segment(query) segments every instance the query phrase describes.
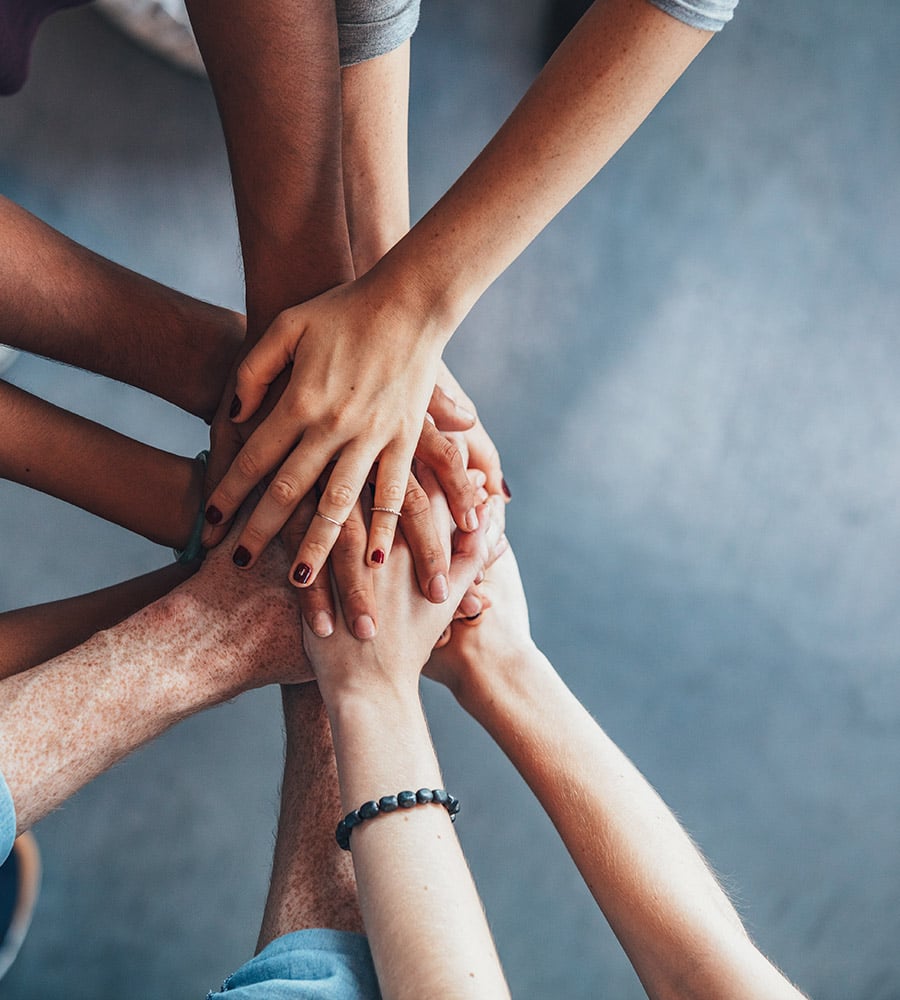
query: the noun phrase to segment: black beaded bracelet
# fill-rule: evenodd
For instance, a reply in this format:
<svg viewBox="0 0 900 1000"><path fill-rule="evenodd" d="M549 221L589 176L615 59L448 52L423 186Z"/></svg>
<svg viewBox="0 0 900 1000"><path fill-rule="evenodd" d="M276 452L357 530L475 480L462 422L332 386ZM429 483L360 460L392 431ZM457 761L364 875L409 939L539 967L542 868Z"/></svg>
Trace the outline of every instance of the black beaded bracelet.
<svg viewBox="0 0 900 1000"><path fill-rule="evenodd" d="M445 807L454 823L460 810L460 801L443 789L434 789L422 788L415 792L403 790L395 795L384 796L378 800L371 800L364 803L358 808L347 814L338 824L336 831L336 840L341 849L350 851L350 835L353 829L365 821L373 818L381 813L389 813L399 809L408 809L416 806L434 803Z"/></svg>

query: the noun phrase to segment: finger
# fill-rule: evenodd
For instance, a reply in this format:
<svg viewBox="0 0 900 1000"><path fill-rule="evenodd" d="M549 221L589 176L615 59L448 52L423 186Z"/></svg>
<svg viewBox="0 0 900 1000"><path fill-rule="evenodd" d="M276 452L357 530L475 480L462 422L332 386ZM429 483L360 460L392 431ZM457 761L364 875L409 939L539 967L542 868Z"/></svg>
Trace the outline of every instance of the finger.
<svg viewBox="0 0 900 1000"><path fill-rule="evenodd" d="M368 532L361 507L357 502L344 524L331 552L330 563L340 602L340 608L348 629L356 638L365 640L375 637L377 625L373 572L366 562ZM322 573L316 580L322 580L328 574Z"/></svg>
<svg viewBox="0 0 900 1000"><path fill-rule="evenodd" d="M377 566L384 564L390 552L407 491L412 455L395 444L386 448L379 459L368 539L368 560L370 565Z"/></svg>
<svg viewBox="0 0 900 1000"><path fill-rule="evenodd" d="M454 551L451 558L450 577L451 601L455 597L457 605L461 602L479 571L483 569L491 548L496 547L500 534L500 528L496 518L492 514L491 507L495 505L493 497L491 502L478 509L479 527L474 533L457 533L454 537Z"/></svg>
<svg viewBox="0 0 900 1000"><path fill-rule="evenodd" d="M296 428L286 417L285 408L279 405L248 439L211 495L205 513L207 524L203 537L204 545L213 535L213 528L228 523L255 486L286 458L297 440ZM270 538L280 529L300 498L308 492L321 469L320 465L301 479L292 478L277 488L279 498L283 487L297 486L292 505L286 506L284 516L271 533ZM298 455L296 449L291 457ZM298 464L295 458L293 466Z"/></svg>
<svg viewBox="0 0 900 1000"><path fill-rule="evenodd" d="M366 482L373 458L367 448L350 446L344 451L336 462L318 502L316 513L298 550L291 573L291 581L298 586L308 586L316 577L324 565Z"/></svg>
<svg viewBox="0 0 900 1000"><path fill-rule="evenodd" d="M468 409L455 396L439 385L435 385L427 410L439 430L444 431L467 431L475 425L477 418L474 408Z"/></svg>
<svg viewBox="0 0 900 1000"><path fill-rule="evenodd" d="M498 450L487 433L483 425L479 422L465 435L469 453L468 464L470 468L479 468L486 474L488 493L503 495L507 501L511 499L511 493L504 477Z"/></svg>
<svg viewBox="0 0 900 1000"><path fill-rule="evenodd" d="M432 515L432 507L424 490L415 477L410 475L403 507L403 516L400 527L412 555L417 579L422 592L432 603L443 603L449 597L448 560Z"/></svg>
<svg viewBox="0 0 900 1000"><path fill-rule="evenodd" d="M333 633L335 624L335 607L329 574L320 574L312 585L297 592L302 616L312 632L323 639ZM281 530L280 537L286 551L291 555L297 551L308 529L315 510L318 497L315 491L310 491L302 500Z"/></svg>
<svg viewBox="0 0 900 1000"><path fill-rule="evenodd" d="M477 518L474 505L474 491L466 471L465 464L459 450L453 442L449 440L426 420L415 451L415 458L432 470L445 494L456 525L464 530L471 531L477 529Z"/></svg>
<svg viewBox="0 0 900 1000"><path fill-rule="evenodd" d="M283 370L291 364L303 331L302 323L282 314L269 327L263 336L251 349L238 367L234 397L230 404L230 416L236 423L242 423L253 415L266 395L268 388Z"/></svg>

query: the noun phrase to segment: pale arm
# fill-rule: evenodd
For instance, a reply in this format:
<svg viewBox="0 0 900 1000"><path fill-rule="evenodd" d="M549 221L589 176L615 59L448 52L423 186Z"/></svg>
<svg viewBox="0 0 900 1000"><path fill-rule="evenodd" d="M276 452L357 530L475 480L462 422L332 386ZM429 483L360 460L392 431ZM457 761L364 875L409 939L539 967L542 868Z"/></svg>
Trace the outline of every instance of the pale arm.
<svg viewBox="0 0 900 1000"><path fill-rule="evenodd" d="M369 643L361 644L339 627L330 639L318 640L306 633L308 650L331 721L343 808L347 813L367 801L402 791L442 787L442 780L419 698L418 681L420 667L454 607L486 558L489 541L482 530L463 537L450 569L451 600L443 607L429 603L418 591L408 553L402 544L376 581L376 594L383 609L379 634ZM418 998L426 996L488 998L509 996L474 884L446 810L434 803L379 816L353 829L350 840L362 914L384 998ZM449 528L445 506L442 517Z"/></svg>
<svg viewBox="0 0 900 1000"><path fill-rule="evenodd" d="M799 1000L800 995L753 945L729 901L692 842L658 795L580 704L530 638L524 596L512 552L506 552L488 569L484 586L493 604L477 627L454 626L451 644L434 653L429 671L452 689L462 705L483 725L527 781L555 825L585 881L629 957L649 996L657 1000L718 997L722 1000Z"/></svg>

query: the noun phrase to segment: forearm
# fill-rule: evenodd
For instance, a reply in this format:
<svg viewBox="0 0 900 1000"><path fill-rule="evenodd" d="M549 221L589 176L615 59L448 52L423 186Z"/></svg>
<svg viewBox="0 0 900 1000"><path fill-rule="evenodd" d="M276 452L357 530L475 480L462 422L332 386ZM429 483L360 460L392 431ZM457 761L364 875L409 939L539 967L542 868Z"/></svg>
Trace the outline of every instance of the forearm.
<svg viewBox="0 0 900 1000"><path fill-rule="evenodd" d="M223 647L217 670L210 652L222 630L213 622L203 621L176 591L109 631L100 632L81 646L46 663L3 681L0 687L0 765L15 802L18 830L27 829L100 773L183 718L239 692L233 686L234 669L229 669L231 650Z"/></svg>
<svg viewBox="0 0 900 1000"><path fill-rule="evenodd" d="M45 604L18 609L0 614L0 680L45 662L85 642L97 632L110 628L167 593L190 576L193 568L172 563L162 568L134 579L90 593Z"/></svg>
<svg viewBox="0 0 900 1000"><path fill-rule="evenodd" d="M243 339L244 319L236 313L194 299L126 269L69 240L8 200L0 198L0 296L5 304L0 323L1 342L137 386L210 420L235 354Z"/></svg>
<svg viewBox="0 0 900 1000"><path fill-rule="evenodd" d="M476 890L446 809L430 804L375 818L354 829L351 844L362 912L384 998L433 996L490 998L509 996ZM348 812L366 801L406 790L442 787L442 779L416 689L383 691L345 699L337 705L328 697L344 812Z"/></svg>
<svg viewBox="0 0 900 1000"><path fill-rule="evenodd" d="M0 420L5 432L0 457L0 475L73 504L138 533L157 543L183 548L191 534L201 499L203 472L201 464L146 445L40 399L5 382L0 382Z"/></svg>
<svg viewBox="0 0 900 1000"><path fill-rule="evenodd" d="M750 943L737 914L687 835L655 792L582 707L536 647L530 647L490 669L463 696L463 704L491 734L530 785L556 827L651 997L798 997L796 992Z"/></svg>
<svg viewBox="0 0 900 1000"><path fill-rule="evenodd" d="M507 267L557 213L593 177L631 135L702 48L710 35L680 23L643 0L598 0L562 44L499 132L452 188L383 262L381 269L388 283L406 286L412 281L419 312L437 315L446 339L485 289Z"/></svg>
<svg viewBox="0 0 900 1000"><path fill-rule="evenodd" d="M320 0L303 0L287 6L274 0L247 4L239 0L191 0L187 5L217 100L228 149L244 263L250 341L257 339L279 312L353 277L343 195L341 156L341 100L337 32L334 4Z"/></svg>
<svg viewBox="0 0 900 1000"><path fill-rule="evenodd" d="M385 55L342 69L342 154L344 191L354 270L357 276L365 273L407 233L409 227L408 162L408 142L409 41Z"/></svg>

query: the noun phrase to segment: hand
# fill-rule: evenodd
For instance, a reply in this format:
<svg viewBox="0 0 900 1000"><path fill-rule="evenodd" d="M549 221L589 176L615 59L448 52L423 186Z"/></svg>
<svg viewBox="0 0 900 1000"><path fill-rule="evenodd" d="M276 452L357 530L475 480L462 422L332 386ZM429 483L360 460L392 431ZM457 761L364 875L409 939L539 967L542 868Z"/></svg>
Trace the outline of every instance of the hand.
<svg viewBox="0 0 900 1000"><path fill-rule="evenodd" d="M393 687L415 684L434 643L448 623L451 612L481 570L500 533L500 522L496 515L499 500L479 507L479 527L473 534L456 533L449 573L450 600L445 605L434 605L422 595L416 583L412 557L405 544L398 540L391 563L375 577L375 592L382 610L378 633L374 640L363 644L354 639L343 623L338 624L332 637L322 641L305 628L304 642L326 703L355 690L370 690L372 685ZM442 518L444 542L449 543L451 525L446 506L432 482L428 490L436 516Z"/></svg>
<svg viewBox="0 0 900 1000"><path fill-rule="evenodd" d="M469 710L483 683L492 673L503 669L503 665L519 660L522 654L535 648L530 629L527 604L515 556L504 535L496 548L494 561L486 569L481 589L491 608L474 622L458 619L451 624L438 648L434 649L424 671L426 676L448 687L460 703Z"/></svg>
<svg viewBox="0 0 900 1000"><path fill-rule="evenodd" d="M165 599L175 602L194 631L192 651L208 651L210 669L221 675L229 675L233 688L245 690L273 683L299 683L312 680L313 676L303 650L300 618L292 590L286 580L287 560L280 546L272 546L256 562L251 573L236 573L231 563L228 548L224 547L209 552L200 570ZM238 534L246 522L246 515L240 515L232 532Z"/></svg>
<svg viewBox="0 0 900 1000"><path fill-rule="evenodd" d="M291 568L301 586L313 582L376 463L375 506L388 509L374 512L369 527L368 565L379 566L387 558L398 518L389 511L402 507L413 457L435 380L441 345L438 339L416 327L389 296L379 295L369 275L282 313L239 366L236 389L236 421L243 422L255 414L271 382L290 365L290 382L270 414L261 423L210 498L211 516L226 523L261 478L281 465L238 541L253 560L276 534L302 497L310 491L329 462L337 457L313 520ZM204 542L212 541L215 532L207 531Z"/></svg>

